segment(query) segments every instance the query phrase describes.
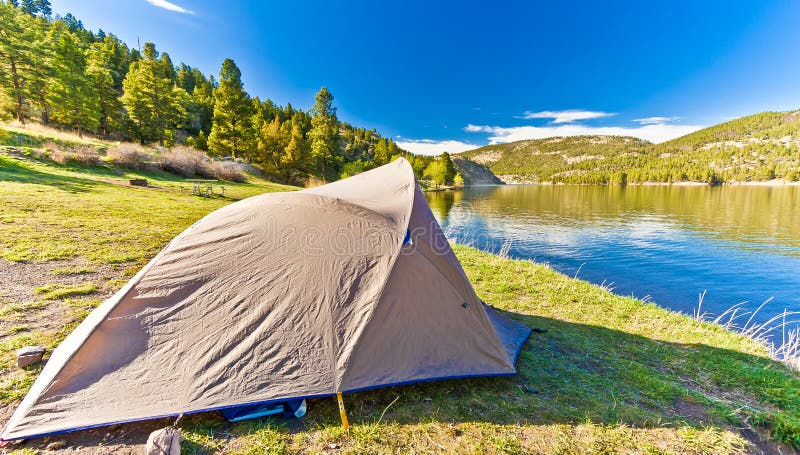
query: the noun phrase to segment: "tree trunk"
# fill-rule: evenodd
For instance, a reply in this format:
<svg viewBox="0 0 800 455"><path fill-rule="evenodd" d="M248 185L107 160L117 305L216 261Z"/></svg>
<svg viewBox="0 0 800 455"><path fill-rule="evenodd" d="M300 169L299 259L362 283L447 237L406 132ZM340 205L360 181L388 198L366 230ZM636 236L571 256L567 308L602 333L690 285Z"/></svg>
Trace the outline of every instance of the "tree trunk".
<svg viewBox="0 0 800 455"><path fill-rule="evenodd" d="M20 85L19 76L17 71L15 59L11 57L11 70L13 82L13 86L15 91L16 99L16 103L15 112L17 119L20 123L24 125L23 104L23 98Z"/></svg>

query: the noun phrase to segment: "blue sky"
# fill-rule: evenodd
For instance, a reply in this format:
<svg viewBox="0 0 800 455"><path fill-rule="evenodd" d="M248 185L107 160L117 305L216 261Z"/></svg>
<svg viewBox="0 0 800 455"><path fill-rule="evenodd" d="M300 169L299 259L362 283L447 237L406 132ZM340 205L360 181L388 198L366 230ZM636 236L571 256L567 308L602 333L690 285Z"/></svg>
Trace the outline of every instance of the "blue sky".
<svg viewBox="0 0 800 455"><path fill-rule="evenodd" d="M340 118L360 126L373 127L411 151L423 153L455 152L490 143L571 134L629 134L658 142L731 118L767 110L789 110L800 106L800 1L711 1L517 2L353 1L216 2L199 0L52 0L55 13L73 12L90 29L104 28L135 47L137 40L155 42L158 49L205 72L216 74L224 57L233 58L242 70L245 87L252 95L308 109L315 93L323 84L333 92Z"/></svg>

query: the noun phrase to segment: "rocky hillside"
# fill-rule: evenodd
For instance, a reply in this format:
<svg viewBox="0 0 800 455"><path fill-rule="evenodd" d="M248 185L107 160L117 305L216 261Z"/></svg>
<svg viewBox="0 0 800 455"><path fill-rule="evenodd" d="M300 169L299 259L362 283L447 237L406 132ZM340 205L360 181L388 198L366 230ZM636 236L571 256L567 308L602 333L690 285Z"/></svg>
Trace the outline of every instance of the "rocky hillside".
<svg viewBox="0 0 800 455"><path fill-rule="evenodd" d="M767 112L741 118L713 126L667 142L656 144L630 137L608 136L584 136L551 138L485 146L459 155L486 166L505 182L621 183L652 182L670 183L691 181L712 183L779 180L784 181L800 181L800 111L785 112Z"/></svg>
<svg viewBox="0 0 800 455"><path fill-rule="evenodd" d="M483 185L504 184L487 166L462 157L455 156L453 158L453 162L459 173L464 179L465 185Z"/></svg>

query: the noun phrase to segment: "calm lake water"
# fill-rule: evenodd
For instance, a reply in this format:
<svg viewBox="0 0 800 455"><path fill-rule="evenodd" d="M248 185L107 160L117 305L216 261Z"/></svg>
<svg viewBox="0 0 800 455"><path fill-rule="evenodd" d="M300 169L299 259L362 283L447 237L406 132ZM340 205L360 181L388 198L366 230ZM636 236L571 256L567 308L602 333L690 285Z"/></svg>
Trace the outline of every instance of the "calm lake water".
<svg viewBox="0 0 800 455"><path fill-rule="evenodd" d="M800 311L800 187L771 187L569 186L508 185L503 186L469 187L462 191L427 193L428 200L444 230L453 241L497 253L506 245L509 256L546 263L558 271L599 284L611 284L615 293L649 299L662 306L692 314L697 309L699 293L706 291L702 310L717 314L740 302L747 301L751 311L768 299L773 298L753 320L761 322L785 310Z"/></svg>

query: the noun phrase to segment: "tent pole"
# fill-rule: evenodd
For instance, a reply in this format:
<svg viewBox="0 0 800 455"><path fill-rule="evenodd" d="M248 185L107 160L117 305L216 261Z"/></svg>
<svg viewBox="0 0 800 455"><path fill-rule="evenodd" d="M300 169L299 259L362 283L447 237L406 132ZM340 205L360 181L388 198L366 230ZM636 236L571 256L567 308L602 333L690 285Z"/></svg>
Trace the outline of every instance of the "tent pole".
<svg viewBox="0 0 800 455"><path fill-rule="evenodd" d="M337 392L336 396L337 396L338 405L343 429L347 432L349 432L349 425L341 392Z"/></svg>

